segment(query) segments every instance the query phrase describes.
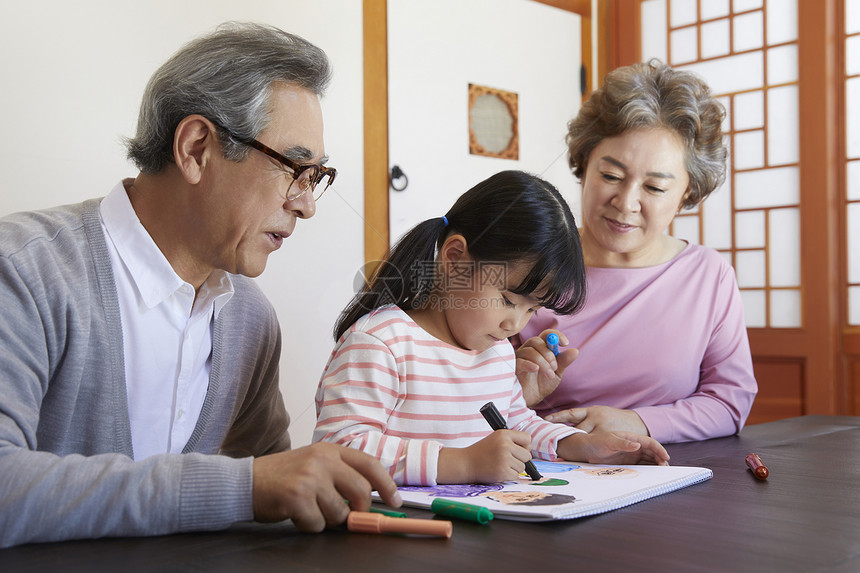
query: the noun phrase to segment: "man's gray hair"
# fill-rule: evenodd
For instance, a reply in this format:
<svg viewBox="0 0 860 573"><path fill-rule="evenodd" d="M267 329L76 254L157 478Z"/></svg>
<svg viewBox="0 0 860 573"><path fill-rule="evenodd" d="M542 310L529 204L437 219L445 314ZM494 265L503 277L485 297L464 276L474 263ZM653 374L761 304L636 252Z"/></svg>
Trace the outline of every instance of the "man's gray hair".
<svg viewBox="0 0 860 573"><path fill-rule="evenodd" d="M173 160L173 147L175 130L184 118L198 113L240 138L255 138L270 122L270 99L273 83L284 82L306 89L321 97L328 86L331 76L331 66L325 53L319 48L300 37L271 26L250 23L228 22L220 26L212 33L189 42L178 51L153 74L144 92L139 115L136 135L126 141L128 156L143 173L159 173ZM247 155L248 149L222 131L219 135L225 158L238 161Z"/></svg>

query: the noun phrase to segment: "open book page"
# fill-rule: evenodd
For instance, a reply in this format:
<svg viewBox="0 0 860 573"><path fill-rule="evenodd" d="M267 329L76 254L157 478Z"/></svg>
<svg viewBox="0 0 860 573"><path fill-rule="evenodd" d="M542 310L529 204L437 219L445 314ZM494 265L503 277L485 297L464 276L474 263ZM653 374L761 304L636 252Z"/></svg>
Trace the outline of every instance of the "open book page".
<svg viewBox="0 0 860 573"><path fill-rule="evenodd" d="M405 505L428 508L436 497L488 507L497 518L525 521L543 521L578 518L610 511L710 479L712 475L711 469L695 467L638 465L619 466L578 463L561 463L535 460L535 465L544 478L535 482L522 473L520 480L493 484L475 484L441 485L425 487L401 486L399 490Z"/></svg>

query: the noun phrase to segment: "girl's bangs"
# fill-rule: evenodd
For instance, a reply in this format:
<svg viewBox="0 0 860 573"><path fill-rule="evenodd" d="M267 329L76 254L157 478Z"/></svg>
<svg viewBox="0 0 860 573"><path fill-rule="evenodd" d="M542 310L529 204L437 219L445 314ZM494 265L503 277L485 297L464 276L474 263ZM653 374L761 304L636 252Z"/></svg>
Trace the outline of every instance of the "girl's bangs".
<svg viewBox="0 0 860 573"><path fill-rule="evenodd" d="M542 307L564 315L573 314L583 306L585 299L584 280L579 280L576 263L568 257L564 257L560 260L551 260L547 257L542 257L533 265L517 286L510 290L514 293L523 296L534 296Z"/></svg>

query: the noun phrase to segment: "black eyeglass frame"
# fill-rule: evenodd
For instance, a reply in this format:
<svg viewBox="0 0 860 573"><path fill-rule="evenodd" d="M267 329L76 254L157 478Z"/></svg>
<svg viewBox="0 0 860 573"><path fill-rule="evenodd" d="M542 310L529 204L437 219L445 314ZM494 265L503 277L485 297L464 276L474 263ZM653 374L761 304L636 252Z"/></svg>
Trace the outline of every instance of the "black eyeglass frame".
<svg viewBox="0 0 860 573"><path fill-rule="evenodd" d="M318 201L326 190L335 180L337 173L337 169L319 164L299 164L254 138L243 138L236 135L226 128L217 123L212 121L215 126L222 130L230 137L238 142L253 148L271 157L292 171L292 180L287 191L287 200L293 200L298 199L310 189L314 200ZM301 191L294 196L290 196L290 190L293 184L301 178L303 173L309 170L313 170L306 180L309 184L308 188L301 189L301 182L298 187ZM327 183L317 195L316 189L324 177L328 177Z"/></svg>

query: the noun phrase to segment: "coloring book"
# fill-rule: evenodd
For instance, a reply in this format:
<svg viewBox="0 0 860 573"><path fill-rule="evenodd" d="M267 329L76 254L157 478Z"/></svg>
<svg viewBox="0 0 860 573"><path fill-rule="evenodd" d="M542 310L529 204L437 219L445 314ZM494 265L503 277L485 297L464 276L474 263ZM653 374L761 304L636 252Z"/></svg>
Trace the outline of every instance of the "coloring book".
<svg viewBox="0 0 860 573"><path fill-rule="evenodd" d="M623 507L710 479L713 475L711 469L696 467L640 465L620 466L533 460L543 478L534 482L523 473L519 480L493 484L470 484L423 486L401 486L399 490L405 505L424 508L429 508L435 498L444 498L489 508L497 518L525 521L544 521L570 519L598 514Z"/></svg>

